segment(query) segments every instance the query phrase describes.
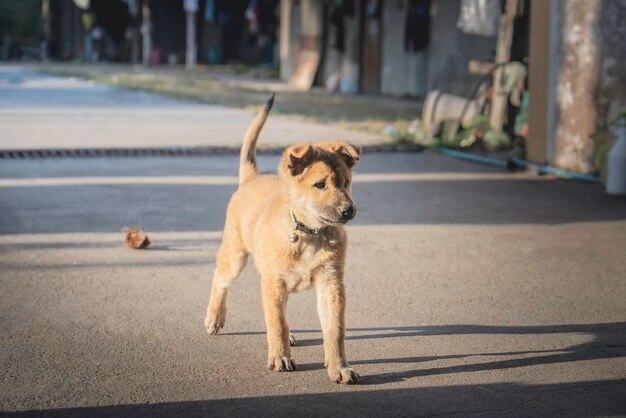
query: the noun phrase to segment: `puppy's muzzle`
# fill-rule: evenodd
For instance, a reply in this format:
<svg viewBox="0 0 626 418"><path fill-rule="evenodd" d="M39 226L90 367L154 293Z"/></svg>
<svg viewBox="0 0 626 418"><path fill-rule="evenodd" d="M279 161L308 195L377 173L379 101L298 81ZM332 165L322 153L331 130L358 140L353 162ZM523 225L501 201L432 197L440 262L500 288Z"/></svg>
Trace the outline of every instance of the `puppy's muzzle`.
<svg viewBox="0 0 626 418"><path fill-rule="evenodd" d="M341 210L341 219L344 223L345 222L352 220L356 215L356 207L353 205L349 205L349 206Z"/></svg>

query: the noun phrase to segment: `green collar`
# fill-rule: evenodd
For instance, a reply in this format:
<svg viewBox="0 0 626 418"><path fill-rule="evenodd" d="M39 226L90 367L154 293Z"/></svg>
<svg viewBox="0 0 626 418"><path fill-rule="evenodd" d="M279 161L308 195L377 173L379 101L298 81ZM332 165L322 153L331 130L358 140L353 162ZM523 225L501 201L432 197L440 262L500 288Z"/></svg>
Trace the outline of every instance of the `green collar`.
<svg viewBox="0 0 626 418"><path fill-rule="evenodd" d="M291 209L290 211L290 215L294 225L294 235L296 231L300 231L313 235L318 235L323 231L324 227L315 229L309 227L302 223L298 221L293 211Z"/></svg>

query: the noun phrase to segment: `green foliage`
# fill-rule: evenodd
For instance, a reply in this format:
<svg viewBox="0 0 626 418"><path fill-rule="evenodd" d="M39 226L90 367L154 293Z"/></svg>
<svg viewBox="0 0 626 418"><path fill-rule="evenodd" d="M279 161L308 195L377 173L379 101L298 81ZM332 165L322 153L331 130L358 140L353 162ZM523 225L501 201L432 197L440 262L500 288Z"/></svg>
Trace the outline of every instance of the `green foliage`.
<svg viewBox="0 0 626 418"><path fill-rule="evenodd" d="M487 150L498 150L510 148L512 144L511 140L505 132L490 129L489 118L484 115L475 115L464 125L462 130L458 131L458 125L449 124L451 125L444 124L444 128L440 137L433 139L433 145L448 148L470 148L476 145L480 145Z"/></svg>
<svg viewBox="0 0 626 418"><path fill-rule="evenodd" d="M462 132L462 137L459 142L459 146L463 148L467 148L472 146L482 138L484 134L489 128L489 119L487 116L478 114L472 117L464 126L464 132Z"/></svg>
<svg viewBox="0 0 626 418"><path fill-rule="evenodd" d="M592 157L592 166L599 176L602 184L606 185L608 169L608 155L617 140L617 132L621 129L626 129L626 110L625 112L621 112L611 124L611 129L604 130L594 133L592 137L594 141L594 145Z"/></svg>
<svg viewBox="0 0 626 418"><path fill-rule="evenodd" d="M25 39L37 39L41 31L41 0L0 0L0 34L8 34L13 37Z"/></svg>
<svg viewBox="0 0 626 418"><path fill-rule="evenodd" d="M399 142L406 143L416 143L416 137L415 132L412 131L408 122L404 120L400 120L393 126L388 126L382 131L392 139Z"/></svg>
<svg viewBox="0 0 626 418"><path fill-rule="evenodd" d="M606 130L607 131L596 132L592 137L594 141L594 147L592 157L592 165L596 172L597 171L603 185L606 185L608 166L608 154L610 151L617 138L613 132Z"/></svg>
<svg viewBox="0 0 626 418"><path fill-rule="evenodd" d="M413 143L428 147L437 147L457 149L460 148L469 148L477 144L481 144L486 150L498 150L510 148L513 144L507 133L489 129L489 117L482 115L477 115L473 117L460 129L459 123L455 121L448 121L443 123L440 135L430 138L427 134L421 127L420 120L415 120L410 125L405 121L399 121L395 125L386 127L383 132L398 142Z"/></svg>
<svg viewBox="0 0 626 418"><path fill-rule="evenodd" d="M502 131L492 130L491 129L486 131L482 139L482 143L485 148L489 150L499 150L506 149L511 147L511 141L508 134Z"/></svg>
<svg viewBox="0 0 626 418"><path fill-rule="evenodd" d="M612 124L615 128L626 128L626 111L623 111L617 116L615 120Z"/></svg>

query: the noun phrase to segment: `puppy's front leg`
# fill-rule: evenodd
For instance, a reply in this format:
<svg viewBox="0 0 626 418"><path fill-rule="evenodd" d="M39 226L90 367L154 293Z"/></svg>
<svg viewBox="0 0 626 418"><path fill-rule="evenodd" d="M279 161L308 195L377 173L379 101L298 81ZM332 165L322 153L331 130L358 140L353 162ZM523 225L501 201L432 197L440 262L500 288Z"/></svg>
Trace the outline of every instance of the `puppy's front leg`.
<svg viewBox="0 0 626 418"><path fill-rule="evenodd" d="M262 277L262 296L264 312L266 324L268 345L268 363L267 367L271 370L280 371L291 371L296 369L295 363L291 357L289 331L286 319L286 306L288 294L283 283L267 277Z"/></svg>
<svg viewBox="0 0 626 418"><path fill-rule="evenodd" d="M349 384L358 382L359 376L354 369L350 367L347 361L345 351L345 291L342 277L330 277L318 281L316 286L317 296L317 307L323 334L325 358L325 364L330 379L338 383Z"/></svg>

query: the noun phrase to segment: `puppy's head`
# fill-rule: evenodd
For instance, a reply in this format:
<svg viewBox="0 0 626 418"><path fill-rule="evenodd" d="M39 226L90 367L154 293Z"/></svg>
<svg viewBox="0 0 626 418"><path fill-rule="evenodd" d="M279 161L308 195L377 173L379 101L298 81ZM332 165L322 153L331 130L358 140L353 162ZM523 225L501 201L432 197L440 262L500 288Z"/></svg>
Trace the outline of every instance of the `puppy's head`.
<svg viewBox="0 0 626 418"><path fill-rule="evenodd" d="M329 225L343 224L354 218L356 214L356 208L351 196L352 169L359 157L359 152L352 146L344 142L322 142L315 144L300 144L289 147L285 152L280 162L279 173L283 179L289 195L292 208L305 215L305 223L314 228Z"/></svg>

